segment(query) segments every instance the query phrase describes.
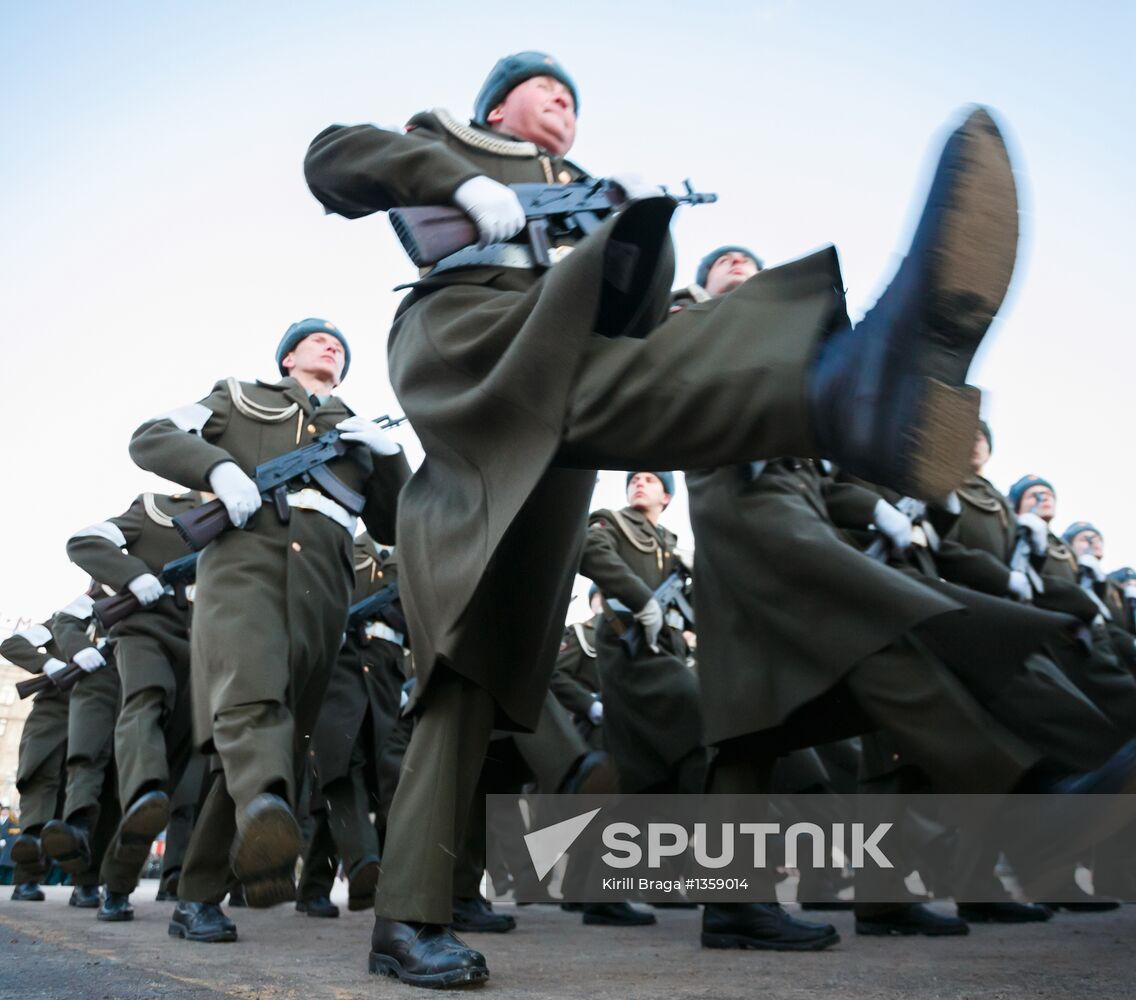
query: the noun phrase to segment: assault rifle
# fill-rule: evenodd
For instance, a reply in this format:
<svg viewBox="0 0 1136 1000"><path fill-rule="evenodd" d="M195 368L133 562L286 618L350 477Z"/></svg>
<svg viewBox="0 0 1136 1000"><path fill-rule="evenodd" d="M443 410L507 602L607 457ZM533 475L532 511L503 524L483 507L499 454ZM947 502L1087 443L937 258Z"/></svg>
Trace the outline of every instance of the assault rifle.
<svg viewBox="0 0 1136 1000"><path fill-rule="evenodd" d="M21 700L53 687L57 688L61 691L67 691L87 672L78 664L71 660L65 667L52 676L42 673L16 683L15 687Z"/></svg>
<svg viewBox="0 0 1136 1000"><path fill-rule="evenodd" d="M257 466L253 477L260 495L272 503L281 523L290 521L291 509L287 501L288 485L294 481L308 484L315 482L330 497L356 516L361 512L365 503L364 497L346 485L326 467L326 463L345 454L353 443L341 439L341 431L333 429L318 436L309 444L269 460ZM220 534L232 526L226 508L220 499L216 499L174 518L172 523L188 546L198 552ZM385 415L372 420L383 429L392 428L406 420L406 416L395 418Z"/></svg>
<svg viewBox="0 0 1136 1000"><path fill-rule="evenodd" d="M664 612L674 606L682 616L686 626L693 629L695 624L694 611L686 596L688 581L686 575L676 570L671 573L653 593L653 597ZM630 658L634 659L638 654L645 636L643 628L638 622L634 622L632 627L627 627L618 637ZM619 600L609 599L606 604L612 611L624 614L634 614Z"/></svg>
<svg viewBox="0 0 1136 1000"><path fill-rule="evenodd" d="M605 217L625 202L624 190L616 183L606 179L594 179L563 184L521 183L509 185L519 199L528 222L526 230L535 267L547 268L552 266L552 240L562 238L582 238L599 228ZM476 225L461 209L451 206L423 206L388 210L388 217L403 248L417 267L429 266L462 249L478 244L480 237ZM662 192L680 204L698 205L717 202L717 194L696 192L689 179L684 182L684 194L674 195L662 188Z"/></svg>
<svg viewBox="0 0 1136 1000"><path fill-rule="evenodd" d="M361 631L371 622L381 618L389 627L406 634L406 623L401 614L395 606L399 599L399 589L398 582L394 581L367 597L350 606L348 610L347 626Z"/></svg>
<svg viewBox="0 0 1136 1000"><path fill-rule="evenodd" d="M198 556L196 551L166 563L156 577L167 592L173 596L178 607L184 610L187 606L186 587L195 581ZM142 604L128 588L118 594L95 601L93 605L93 613L105 630L143 608Z"/></svg>

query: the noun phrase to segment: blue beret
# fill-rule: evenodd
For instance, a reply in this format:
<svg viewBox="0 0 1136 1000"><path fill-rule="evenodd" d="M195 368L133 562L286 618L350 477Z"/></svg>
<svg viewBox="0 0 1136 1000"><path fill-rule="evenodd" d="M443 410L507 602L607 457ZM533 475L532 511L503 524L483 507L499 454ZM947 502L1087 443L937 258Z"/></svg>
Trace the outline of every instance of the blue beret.
<svg viewBox="0 0 1136 1000"><path fill-rule="evenodd" d="M577 114L579 109L579 98L575 83L555 58L545 53L536 51L526 51L501 58L495 65L483 84L475 100L474 121L483 126L488 124L487 116L507 95L517 85L535 76L549 76L558 80L570 90Z"/></svg>
<svg viewBox="0 0 1136 1000"><path fill-rule="evenodd" d="M1090 522L1078 521L1071 524L1065 531L1062 536L1063 540L1067 543L1071 543L1074 538L1078 535L1085 532L1094 532L1103 539L1103 533Z"/></svg>
<svg viewBox="0 0 1136 1000"><path fill-rule="evenodd" d="M662 483L666 493L673 497L675 492L675 482L673 472L665 471L652 471L652 474L658 477ZM625 486L629 485L632 478L635 474L635 471L627 472ZM635 470L637 471L651 471L649 470Z"/></svg>
<svg viewBox="0 0 1136 1000"><path fill-rule="evenodd" d="M282 365L284 357L289 353L306 337L315 333L329 333L336 337L344 347L344 364L340 379L345 378L350 364L351 354L347 340L340 330L328 321L317 318L308 318L292 324L287 330L278 345L276 353L276 361L281 375L286 377L289 373Z"/></svg>
<svg viewBox="0 0 1136 1000"><path fill-rule="evenodd" d="M756 255L753 251L746 247L738 245L724 245L713 250L701 259L694 279L697 285L704 286L710 269L717 259L727 253L734 252L743 254L753 260L758 270L762 270L764 266L762 259Z"/></svg>
<svg viewBox="0 0 1136 1000"><path fill-rule="evenodd" d="M1108 574L1109 579L1115 583L1121 585L1136 580L1136 570L1131 567L1123 567Z"/></svg>
<svg viewBox="0 0 1136 1000"><path fill-rule="evenodd" d="M1042 477L1032 474L1028 474L1020 479L1011 486L1008 495L1012 507L1015 513L1018 509L1022 498L1027 489L1037 485L1045 486L1056 495L1056 490L1050 482Z"/></svg>

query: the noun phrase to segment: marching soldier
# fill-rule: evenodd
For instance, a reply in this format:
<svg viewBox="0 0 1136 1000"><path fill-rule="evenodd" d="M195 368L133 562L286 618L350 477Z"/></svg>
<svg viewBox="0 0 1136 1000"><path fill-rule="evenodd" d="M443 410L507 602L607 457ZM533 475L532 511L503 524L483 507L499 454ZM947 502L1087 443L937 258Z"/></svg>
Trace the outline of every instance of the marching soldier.
<svg viewBox="0 0 1136 1000"><path fill-rule="evenodd" d="M565 630L560 649L549 687L561 704L570 712L581 735L593 750L605 749L603 735L603 702L597 666L596 628L602 616L602 597L594 584L589 590L589 604L594 616L586 621L575 623Z"/></svg>
<svg viewBox="0 0 1136 1000"><path fill-rule="evenodd" d="M406 661L406 627L395 595L386 610L348 623L347 636L331 674L311 741L314 786L312 819L315 827L305 861L296 908L313 916L338 915L329 898L339 858L348 878L348 908L353 911L372 908L379 869L379 835L369 816L372 809L381 814L377 776L379 755L397 720ZM397 582L397 568L390 548L377 545L366 532L354 541L353 561L355 577L351 603L355 604Z"/></svg>
<svg viewBox="0 0 1136 1000"><path fill-rule="evenodd" d="M12 899L16 901L41 901L45 898L39 884L46 872L40 837L43 826L56 816L64 782L68 723L69 693L54 684L37 694L21 733L16 781L20 797L21 831L12 844L11 856L15 866ZM49 620L17 631L0 644L0 656L31 673L54 677L67 667L66 658L55 641ZM76 890L72 896L71 904L88 906L87 895ZM98 906L97 893L93 905Z"/></svg>
<svg viewBox="0 0 1136 1000"><path fill-rule="evenodd" d="M673 258L667 227L675 202L628 177L619 186L634 199L590 234L556 234L555 266L519 238L527 217L510 183L558 184L586 177L566 156L574 142L579 93L563 66L545 53L525 52L498 61L478 96L471 125L438 110L413 117L404 134L365 126L332 126L313 140L304 165L309 186L327 210L352 219L399 206L458 205L478 229L479 243L443 258L414 287L398 312L389 343L392 383L426 450L426 460L404 491L400 512L404 597L416 659L416 699L422 710L392 810L370 958L371 970L423 986L478 981L489 976L484 958L449 933L452 863L494 720L532 730L548 687L596 468L669 468L727 464L772 454L827 453L852 469L918 493L950 488L963 473L977 414L977 393L963 386L971 358L1002 299L1013 268L1017 236L1015 185L1001 138L986 111L975 111L949 139L916 240L895 282L856 329L847 323L836 256L829 249L768 273L769 281L712 313L689 309L665 321ZM980 244L987 266L962 270L944 262L966 260ZM486 626L509 607L509 629Z"/></svg>
<svg viewBox="0 0 1136 1000"><path fill-rule="evenodd" d="M114 840L117 861L135 868L134 885L109 885L100 916L123 919L133 913L129 900L156 836L167 826L171 814L170 797L187 766L192 750L189 705L189 607L184 584L176 592L158 578L164 565L190 552L173 525L173 518L200 505L200 494L164 495L146 493L138 496L123 514L80 530L69 539L67 547L70 559L106 587L135 596L140 609L112 626L108 636L114 644L122 704L115 727L115 753L122 818Z"/></svg>
<svg viewBox="0 0 1136 1000"><path fill-rule="evenodd" d="M62 653L84 670L70 696L67 751L67 784L62 816L45 824L42 835L43 853L74 877L77 892L98 908L97 919L106 921L131 920L131 909L99 905L99 882L117 889L130 885L135 875L130 865L119 859L112 841L120 816L115 778L114 731L121 691L112 647L93 615L93 596L105 596L103 588L93 579L89 591L53 616L51 630Z"/></svg>
<svg viewBox="0 0 1136 1000"><path fill-rule="evenodd" d="M697 679L686 663L688 652L683 635L684 623L674 610L660 606L653 593L673 572L687 573L675 551L677 536L657 522L674 495L674 475L670 472L630 472L626 480L628 506L620 510L595 510L589 517L587 538L579 572L593 581L602 595L604 614L596 629L596 665L604 698L605 737L619 774L621 791L633 793L668 791L697 795L703 788L706 765ZM644 639L635 658L631 660L619 638L631 628L641 628ZM611 602L617 601L632 613L622 622Z"/></svg>
<svg viewBox="0 0 1136 1000"><path fill-rule="evenodd" d="M185 858L169 933L194 941L235 941L236 929L219 906L234 876L243 884L248 905L264 907L295 899L294 868L302 844L293 811L306 736L311 732L341 640L352 586L353 531L360 514L375 537L394 538L395 495L410 471L398 445L370 421L357 416L332 392L349 369L350 355L345 335L325 320L309 319L291 325L276 348L281 381L245 383L230 378L217 383L208 397L146 422L134 433L130 454L140 466L189 488L216 493L234 530L221 533L199 557L191 661L195 739L204 750L217 754L221 767L200 813ZM286 483L275 509L257 513L263 499L250 474L262 463L286 454L337 429L346 452L326 462L310 486L298 479Z"/></svg>

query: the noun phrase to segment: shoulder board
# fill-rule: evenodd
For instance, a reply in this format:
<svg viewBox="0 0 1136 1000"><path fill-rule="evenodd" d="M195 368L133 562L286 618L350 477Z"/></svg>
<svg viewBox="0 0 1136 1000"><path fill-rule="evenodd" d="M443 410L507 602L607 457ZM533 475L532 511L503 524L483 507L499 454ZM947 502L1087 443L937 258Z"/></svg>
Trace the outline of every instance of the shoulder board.
<svg viewBox="0 0 1136 1000"><path fill-rule="evenodd" d="M245 416L258 422L269 423L282 422L290 418L298 412L300 408L298 404L294 402L285 407L274 407L259 403L249 398L242 383L235 378L230 377L224 381L230 393L234 408Z"/></svg>
<svg viewBox="0 0 1136 1000"><path fill-rule="evenodd" d="M532 158L540 155L540 150L534 143L518 140L512 140L458 121L447 110L440 108L433 108L431 113L445 131L464 144L480 151L502 156Z"/></svg>

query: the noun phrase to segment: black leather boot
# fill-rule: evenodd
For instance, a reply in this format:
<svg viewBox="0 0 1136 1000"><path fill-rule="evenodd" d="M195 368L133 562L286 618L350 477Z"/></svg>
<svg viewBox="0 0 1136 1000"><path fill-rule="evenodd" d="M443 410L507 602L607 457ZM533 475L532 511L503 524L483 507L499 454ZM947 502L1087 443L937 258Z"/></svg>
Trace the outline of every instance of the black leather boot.
<svg viewBox="0 0 1136 1000"><path fill-rule="evenodd" d="M821 950L837 943L840 937L832 925L807 922L791 917L779 904L759 903L739 904L708 904L704 907L701 938L702 947L720 949L745 949L791 951Z"/></svg>
<svg viewBox="0 0 1136 1000"><path fill-rule="evenodd" d="M647 926L657 924L657 919L653 913L637 910L625 901L606 903L584 903L582 922L587 925L614 926Z"/></svg>
<svg viewBox="0 0 1136 1000"><path fill-rule="evenodd" d="M45 894L36 882L31 881L16 884L13 888L11 899L14 901L20 901L24 902L45 900Z"/></svg>
<svg viewBox="0 0 1136 1000"><path fill-rule="evenodd" d="M483 955L467 946L447 927L442 925L403 922L377 917L373 928L369 965L370 972L395 978L410 985L438 988L482 981L488 978L489 972Z"/></svg>
<svg viewBox="0 0 1136 1000"><path fill-rule="evenodd" d="M223 912L219 904L179 901L172 914L168 928L168 935L192 941L207 943L229 942L237 940L237 927Z"/></svg>
<svg viewBox="0 0 1136 1000"><path fill-rule="evenodd" d="M294 900L296 896L294 877L295 862L301 850L301 834L291 809L285 800L275 794L263 793L254 798L248 808L233 845L230 860L233 872L243 885L248 906L255 908L265 908Z"/></svg>
<svg viewBox="0 0 1136 1000"><path fill-rule="evenodd" d="M373 908L375 894L380 868L380 860L375 854L367 854L354 863L348 871L348 911L357 911Z"/></svg>
<svg viewBox="0 0 1136 1000"><path fill-rule="evenodd" d="M494 912L488 901L479 895L473 898L460 898L455 896L452 902L453 918L451 927L456 931L467 932L505 933L514 929L516 925L515 919L510 915Z"/></svg>
<svg viewBox="0 0 1136 1000"><path fill-rule="evenodd" d="M967 475L978 421L980 392L964 384L970 363L1006 293L1014 268L1018 238L1018 215L1015 183L1006 148L995 123L985 109L976 107L946 141L913 242L892 282L860 324L834 332L824 342L808 382L809 411L818 453L854 475L916 497L933 498L945 495Z"/></svg>
<svg viewBox="0 0 1136 1000"><path fill-rule="evenodd" d="M117 893L108 889L96 915L98 920L106 922L120 922L134 920L134 911L130 903L129 894Z"/></svg>
<svg viewBox="0 0 1136 1000"><path fill-rule="evenodd" d="M120 823L116 839L115 856L121 860L142 864L148 855L153 841L168 824L170 812L169 796L164 792L155 790L138 797L127 810Z"/></svg>
<svg viewBox="0 0 1136 1000"><path fill-rule="evenodd" d="M297 900L295 907L298 912L306 913L309 917L326 918L338 918L340 909L326 896L317 896L304 900Z"/></svg>
<svg viewBox="0 0 1136 1000"><path fill-rule="evenodd" d="M97 885L86 885L84 886L75 886L69 899L68 905L79 908L98 908L101 902L99 889Z"/></svg>
<svg viewBox="0 0 1136 1000"><path fill-rule="evenodd" d="M56 819L48 822L43 828L41 839L44 855L55 862L63 872L75 875L87 870L93 864L88 831L83 825L70 823Z"/></svg>
<svg viewBox="0 0 1136 1000"><path fill-rule="evenodd" d="M863 916L857 912L855 926L857 935L877 936L908 935L944 936L965 935L969 933L969 927L965 920L937 913L923 904L902 904L892 909Z"/></svg>

